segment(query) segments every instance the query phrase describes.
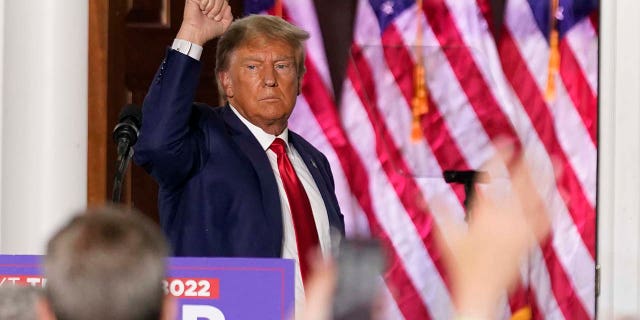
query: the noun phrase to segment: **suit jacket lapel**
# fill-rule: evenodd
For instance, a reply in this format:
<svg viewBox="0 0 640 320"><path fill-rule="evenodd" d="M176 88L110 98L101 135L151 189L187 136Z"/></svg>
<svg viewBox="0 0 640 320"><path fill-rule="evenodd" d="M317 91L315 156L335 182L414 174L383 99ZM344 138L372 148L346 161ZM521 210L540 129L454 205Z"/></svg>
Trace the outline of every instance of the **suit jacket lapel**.
<svg viewBox="0 0 640 320"><path fill-rule="evenodd" d="M340 227L342 223L339 217L339 209L335 206L338 204L331 200L331 190L329 190L326 174L320 171L319 164L311 157L311 153L306 149L304 144L300 142L302 138L293 132L289 131L289 140L294 146L302 158L308 169L311 174L312 175L324 202L328 214L330 225L339 229L343 229Z"/></svg>
<svg viewBox="0 0 640 320"><path fill-rule="evenodd" d="M222 112L224 120L230 129L231 137L238 146L241 151L247 156L259 178L261 188L263 197L262 198L263 206L269 222L273 223L274 236L276 236L281 242L283 238L282 213L277 183L266 153L253 135L235 114L227 104Z"/></svg>

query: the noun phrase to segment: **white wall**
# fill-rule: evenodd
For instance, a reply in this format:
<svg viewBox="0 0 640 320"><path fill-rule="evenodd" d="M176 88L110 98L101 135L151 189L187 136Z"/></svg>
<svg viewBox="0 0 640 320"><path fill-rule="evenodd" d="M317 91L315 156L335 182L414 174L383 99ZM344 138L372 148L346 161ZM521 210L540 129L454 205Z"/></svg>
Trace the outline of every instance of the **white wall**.
<svg viewBox="0 0 640 320"><path fill-rule="evenodd" d="M0 1L0 111L2 110L3 106L3 102L4 64L4 20L5 22L4 13L4 1ZM1 178L2 158L2 112L0 112L0 178ZM0 250L2 247L2 220L2 215L0 210ZM2 185L0 182L0 209L2 205Z"/></svg>
<svg viewBox="0 0 640 320"><path fill-rule="evenodd" d="M599 314L601 319L612 319L627 315L640 315L640 119L640 0L617 0L615 1L601 1L600 89L599 198L598 212L599 222L598 256L601 267L601 296L599 300Z"/></svg>
<svg viewBox="0 0 640 320"><path fill-rule="evenodd" d="M0 185L0 253L43 254L45 241L60 224L66 221L72 212L82 208L86 205L87 115L87 78L88 0L41 0L37 1L11 0L2 0L2 12L3 33L0 79L2 86L0 93L1 112L0 155L1 180Z"/></svg>

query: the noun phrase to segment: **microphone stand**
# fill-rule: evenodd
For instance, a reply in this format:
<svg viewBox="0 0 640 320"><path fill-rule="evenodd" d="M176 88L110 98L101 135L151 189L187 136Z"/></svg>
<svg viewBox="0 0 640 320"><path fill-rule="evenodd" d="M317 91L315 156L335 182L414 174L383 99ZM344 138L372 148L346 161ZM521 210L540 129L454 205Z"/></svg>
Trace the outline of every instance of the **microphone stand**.
<svg viewBox="0 0 640 320"><path fill-rule="evenodd" d="M121 199L122 187L125 175L130 161L133 155L134 150L130 145L129 140L125 138L120 140L118 144L117 151L118 157L116 161L116 170L114 179L114 183L112 191L112 203L120 203Z"/></svg>

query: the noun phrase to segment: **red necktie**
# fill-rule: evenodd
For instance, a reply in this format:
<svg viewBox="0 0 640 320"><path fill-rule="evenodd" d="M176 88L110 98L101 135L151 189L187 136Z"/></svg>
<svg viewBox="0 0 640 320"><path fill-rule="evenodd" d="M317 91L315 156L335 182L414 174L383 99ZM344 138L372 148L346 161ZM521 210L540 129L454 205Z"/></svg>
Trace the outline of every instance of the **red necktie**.
<svg viewBox="0 0 640 320"><path fill-rule="evenodd" d="M280 138L276 138L269 148L276 153L279 172L281 177L290 207L292 216L302 277L304 282L307 277L311 269L309 255L311 251L319 245L318 235L310 203L307 195L302 184L297 175L286 153L286 142Z"/></svg>

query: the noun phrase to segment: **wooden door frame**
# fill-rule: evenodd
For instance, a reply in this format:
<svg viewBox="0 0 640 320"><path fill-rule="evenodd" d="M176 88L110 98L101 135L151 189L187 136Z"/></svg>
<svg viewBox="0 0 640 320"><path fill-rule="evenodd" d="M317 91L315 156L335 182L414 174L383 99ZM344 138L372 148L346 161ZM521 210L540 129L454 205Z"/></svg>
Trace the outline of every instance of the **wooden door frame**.
<svg viewBox="0 0 640 320"><path fill-rule="evenodd" d="M123 106L127 99L124 93L124 58L123 39L116 39L123 37L124 21L124 15L126 11L126 0L91 0L89 4L89 38L88 59L89 63L88 74L88 141L87 186L87 206L95 206L107 203L110 199L112 180L108 175L110 167L114 166L114 148L111 138L111 130L109 126L117 117L118 110ZM115 82L118 78L123 80Z"/></svg>

